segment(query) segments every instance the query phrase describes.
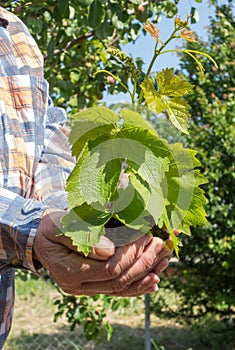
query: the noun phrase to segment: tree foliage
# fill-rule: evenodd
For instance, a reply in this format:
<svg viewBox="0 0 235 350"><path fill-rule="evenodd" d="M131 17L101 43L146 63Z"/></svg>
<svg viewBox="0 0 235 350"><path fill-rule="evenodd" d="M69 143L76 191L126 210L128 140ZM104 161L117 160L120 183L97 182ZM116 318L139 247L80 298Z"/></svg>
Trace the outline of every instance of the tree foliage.
<svg viewBox="0 0 235 350"><path fill-rule="evenodd" d="M192 236L187 238L180 254L183 267L176 279L171 279L172 286L183 298L180 313L193 314L196 305L198 311L216 310L224 314L231 314L234 306L235 266L234 247L235 243L233 210L234 210L234 114L235 109L234 92L234 62L235 32L233 15L228 5L218 8L216 19L211 22L209 43L200 43L200 48L204 46L208 53L215 58L220 68L216 71L209 60L202 61L207 73L202 78L195 68L195 64L187 55L182 62L182 68L188 75L190 82L196 86L195 93L188 97L188 103L192 108L193 116L190 127L192 137L188 139L188 145L196 149L209 183L204 188L208 198L207 210L209 223L204 229L193 230ZM177 1L169 0L156 0L143 2L139 0L56 0L38 1L17 0L4 2L3 6L9 9L23 20L36 40L44 56L45 62L45 76L50 84L50 92L56 105L65 107L72 112L91 106L101 99L104 91L108 89L110 93L125 92L122 85L114 83L112 79L101 74L94 74L99 70L104 68L116 75L126 84L125 64L121 66L107 50L111 46L119 47L127 43L136 41L142 30L143 24L150 18L153 23L157 23L162 13L171 18L177 13ZM143 75L143 61L138 58L135 62L140 71L140 80ZM67 300L65 296L60 305L61 314L66 308ZM73 323L76 313L76 307L69 311ZM193 43L188 43L188 49L196 48ZM86 316L95 322L95 315ZM157 92L164 95L162 88ZM196 12L193 7L192 14ZM228 1L231 7L232 1ZM188 105L184 108L188 111Z"/></svg>
<svg viewBox="0 0 235 350"><path fill-rule="evenodd" d="M203 171L209 182L203 186L207 195L208 203L206 207L209 223L205 226L192 230L192 235L186 239L180 255L183 268L179 268L178 275L170 281L181 298L182 303L181 314L192 315L214 311L224 315L234 315L235 295L235 236L234 227L235 223L234 216L235 210L234 206L235 198L235 125L235 97L234 90L235 72L234 68L235 26L232 4L230 0L229 4L217 7L216 18L211 21L209 32L209 39L207 43L200 42L200 48L204 45L205 49L217 62L219 68L217 69L208 61L204 61L203 65L206 69L203 77L196 71L194 63L187 57L183 57L181 67L188 75L189 81L196 86L194 94L189 95L187 99L192 108L192 118L190 127L191 133L188 139L189 145L198 151L198 155L203 167ZM195 48L195 44L190 43L187 48Z"/></svg>
<svg viewBox="0 0 235 350"><path fill-rule="evenodd" d="M53 0L42 1L34 0L30 2L26 0L18 0L16 1L5 1L4 6L20 17L30 30L37 42L44 56L45 62L45 77L50 83L51 94L56 104L76 111L87 106L91 106L101 98L105 89L109 88L112 93L123 91L122 86L109 84L106 78L102 75L95 76L95 72L104 67L115 74L118 70L118 75L125 83L126 79L125 71L107 52L107 48L111 46L119 46L129 42L135 42L142 30L142 26L148 18L152 18L152 22L156 23L163 12L168 17L173 17L177 12L177 6L173 0L155 1L149 1L143 2L139 0ZM142 59L137 59L138 67L142 67Z"/></svg>

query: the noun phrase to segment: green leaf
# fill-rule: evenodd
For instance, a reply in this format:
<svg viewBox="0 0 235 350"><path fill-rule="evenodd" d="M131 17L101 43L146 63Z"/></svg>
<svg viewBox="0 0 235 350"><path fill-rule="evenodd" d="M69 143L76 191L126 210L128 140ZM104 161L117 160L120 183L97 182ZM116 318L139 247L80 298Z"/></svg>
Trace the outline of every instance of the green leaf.
<svg viewBox="0 0 235 350"><path fill-rule="evenodd" d="M117 217L119 221L123 222L126 226L135 230L139 230L143 233L146 233L150 231L150 227L149 223L146 219L149 215L145 208L144 203L142 199L138 193L134 190L134 192L130 198L131 199L129 205L128 205L122 210L115 213L115 217ZM131 184L128 189L129 189L133 190ZM130 190L126 190L127 194L128 194Z"/></svg>
<svg viewBox="0 0 235 350"><path fill-rule="evenodd" d="M143 91L145 100L146 103L148 108L152 111L157 114L162 113L166 108L165 104L162 99L160 94L158 94L156 90L153 82L152 79L145 79L140 86Z"/></svg>
<svg viewBox="0 0 235 350"><path fill-rule="evenodd" d="M47 52L48 58L52 58L54 54L54 40L52 37L51 40L50 40L47 48Z"/></svg>
<svg viewBox="0 0 235 350"><path fill-rule="evenodd" d="M78 251L83 252L86 256L90 252L91 248L99 241L101 236L105 234L104 224L111 218L111 214L102 212L84 203L83 205L72 209L69 213L62 218L62 231L64 235L72 239L72 244L77 247Z"/></svg>
<svg viewBox="0 0 235 350"><path fill-rule="evenodd" d="M171 153L171 146L167 142L167 141L150 132L146 129L141 128L137 128L130 124L126 124L120 131L118 134L118 137L126 141L121 142L129 142L132 147L133 153L136 153L136 163L141 164L144 160L145 148L149 148L157 157L168 158ZM142 156L138 158L138 154L142 154ZM129 160L134 160L134 159L129 157Z"/></svg>
<svg viewBox="0 0 235 350"><path fill-rule="evenodd" d="M143 157L144 161L140 163L134 163L131 159L127 158L127 163L131 171L133 170L138 173L139 176L151 186L156 187L154 188L159 188L166 172L168 171L169 167L169 160L164 158L158 157L148 148L146 147L142 149L144 153ZM130 178L131 180L131 175Z"/></svg>
<svg viewBox="0 0 235 350"><path fill-rule="evenodd" d="M195 168L201 165L194 150L185 149L181 143L169 144L166 140L159 138L155 131L137 112L125 109L120 112L120 117L105 107L89 109L79 114L80 117L75 125L70 138L77 157L77 163L67 181L67 185L69 208L74 208L76 213L89 227L81 227L83 237L80 246L87 244L90 226L95 226L98 230L92 229L97 239L101 233L101 229L112 215L132 230L124 232L127 236L140 232L148 232L153 224L165 225L172 236L173 243L177 254L181 241L173 236L174 229L178 228L189 235L191 226L201 225L206 222L206 215L203 207L206 202L203 190L199 187L207 181ZM173 104L179 97L175 96L170 99L169 105ZM166 81L170 76L170 71L165 75ZM119 235L121 229L115 232ZM122 168L124 163L127 168ZM77 242L77 230L75 229Z"/></svg>
<svg viewBox="0 0 235 350"><path fill-rule="evenodd" d="M102 23L97 27L95 31L96 35L99 39L105 39L113 35L114 28L112 24L108 22L103 22L105 23Z"/></svg>
<svg viewBox="0 0 235 350"><path fill-rule="evenodd" d="M33 33L37 34L42 32L44 23L43 20L39 19L41 18L33 19L32 17L31 21L31 25L33 32Z"/></svg>
<svg viewBox="0 0 235 350"><path fill-rule="evenodd" d="M85 202L90 203L97 202L104 206L115 192L118 184L122 167L122 159L111 158L106 157L102 154L103 146L90 150L88 145L75 165L75 166L67 181L66 189L68 192L68 198L69 208L81 205Z"/></svg>
<svg viewBox="0 0 235 350"><path fill-rule="evenodd" d="M145 161L140 164L133 163L131 160L127 160L128 168L127 170L130 175L130 181L133 185L136 190L142 198L145 206L146 211L154 218L155 223L157 222L161 215L163 211L166 204L166 198L163 192L164 184L164 179L169 168L169 159L165 158L157 157L150 149L146 147L145 152Z"/></svg>
<svg viewBox="0 0 235 350"><path fill-rule="evenodd" d="M89 8L88 19L88 25L92 28L96 28L99 26L103 19L104 18L105 12L103 7L101 1L97 0L94 0L91 4Z"/></svg>
<svg viewBox="0 0 235 350"><path fill-rule="evenodd" d="M78 223L82 226L80 227L86 227L83 225L94 226L104 226L107 221L111 218L112 214L108 212L100 210L100 209L95 207L95 202L93 205L89 205L85 202L83 205L73 208L70 212L73 218L72 222L70 217L68 220L67 216L64 216L63 223L71 223L71 222ZM70 225L71 224L67 225L70 229Z"/></svg>
<svg viewBox="0 0 235 350"><path fill-rule="evenodd" d="M200 166L201 165L200 161L196 158L196 154L197 152L191 149L184 148L182 144L180 143L177 143L173 144L169 144L168 146L170 154L169 159L170 157L170 166L171 176L181 176L186 172L190 171L195 168Z"/></svg>
<svg viewBox="0 0 235 350"><path fill-rule="evenodd" d="M154 84L152 79L145 79L141 85L144 95L147 106L150 110L157 114L161 113L166 111L168 115L170 120L175 127L184 133L188 134L188 118L190 115L189 111L190 107L181 96L189 92L194 86L178 76L174 76L172 68L167 68L156 74L157 84L158 82L158 91L156 91Z"/></svg>
<svg viewBox="0 0 235 350"><path fill-rule="evenodd" d="M155 129L138 113L132 110L128 109L124 109L120 111L120 116L123 118L124 126L127 124L137 127L141 128L146 129L151 132L157 135L157 133Z"/></svg>
<svg viewBox="0 0 235 350"><path fill-rule="evenodd" d="M171 18L177 14L177 6L173 3L170 1L164 1L163 4L163 9L166 16L166 17Z"/></svg>
<svg viewBox="0 0 235 350"><path fill-rule="evenodd" d="M89 141L95 140L101 136L105 134L111 134L112 130L117 129L117 122L119 122L119 118L117 114L113 112L109 109L105 107L92 107L77 114L72 118L76 120L72 128L69 140L72 145L72 150L73 154L78 158L82 151L85 144Z"/></svg>
<svg viewBox="0 0 235 350"><path fill-rule="evenodd" d="M206 182L203 176L201 176L198 170L194 171L188 172L179 178L175 177L170 177L170 174L167 174L167 184L168 192L167 197L169 204L167 207L168 216L171 223L171 225L174 229L178 229L180 227L186 226L190 227L191 226L204 225L206 222L206 214L203 208L207 201L204 195L204 191L198 186Z"/></svg>
<svg viewBox="0 0 235 350"><path fill-rule="evenodd" d="M156 77L158 86L158 91L160 95L164 95L174 97L179 97L183 95L187 94L192 90L193 86L193 85L182 78L182 76L178 76L174 75L174 68L166 68L161 71L156 73Z"/></svg>
<svg viewBox="0 0 235 350"><path fill-rule="evenodd" d="M69 13L69 9L68 2L63 0L58 0L57 3L58 10L63 17L68 18Z"/></svg>
<svg viewBox="0 0 235 350"><path fill-rule="evenodd" d="M79 162L77 162L74 168L70 174L67 180L66 186L66 190L68 193L68 205L69 209L81 205L86 201L85 196L84 196L80 187L80 177L79 175L81 166L83 161L89 152L88 146L86 145L83 150L83 153L79 159Z"/></svg>
<svg viewBox="0 0 235 350"><path fill-rule="evenodd" d="M130 0L131 3L136 4L141 4L142 2L142 0Z"/></svg>
<svg viewBox="0 0 235 350"><path fill-rule="evenodd" d="M115 13L112 17L112 23L114 27L118 30L120 30L124 29L124 23L120 20L118 15L116 14Z"/></svg>
<svg viewBox="0 0 235 350"><path fill-rule="evenodd" d="M165 101L165 109L170 119L170 120L175 127L186 134L188 134L188 119L190 115L189 111L190 107L183 99L175 97Z"/></svg>
<svg viewBox="0 0 235 350"><path fill-rule="evenodd" d="M78 0L78 3L82 5L83 7L87 7L91 5L93 1L94 0Z"/></svg>

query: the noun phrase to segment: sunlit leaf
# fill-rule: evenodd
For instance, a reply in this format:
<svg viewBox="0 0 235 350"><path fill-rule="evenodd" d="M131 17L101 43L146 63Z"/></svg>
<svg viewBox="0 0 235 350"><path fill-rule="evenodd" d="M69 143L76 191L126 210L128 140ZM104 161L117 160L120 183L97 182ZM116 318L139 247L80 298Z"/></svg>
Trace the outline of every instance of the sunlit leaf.
<svg viewBox="0 0 235 350"><path fill-rule="evenodd" d="M192 90L193 85L184 80L180 77L173 74L173 68L164 69L156 74L156 77L158 86L158 90L156 90L152 79L146 79L141 85L144 95L147 106L150 110L157 114L161 113L166 111L168 115L170 120L175 127L184 133L188 133L188 119L190 115L189 111L190 107L185 101L182 96L186 94Z"/></svg>

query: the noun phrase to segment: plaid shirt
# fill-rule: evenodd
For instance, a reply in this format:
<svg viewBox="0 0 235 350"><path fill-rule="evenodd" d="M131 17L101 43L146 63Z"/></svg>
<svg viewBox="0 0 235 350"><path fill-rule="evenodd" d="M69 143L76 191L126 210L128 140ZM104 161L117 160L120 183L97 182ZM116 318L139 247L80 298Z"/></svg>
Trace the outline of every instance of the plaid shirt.
<svg viewBox="0 0 235 350"><path fill-rule="evenodd" d="M3 345L9 332L11 324L14 299L14 268L17 267L29 269L36 272L32 256L32 246L42 214L46 207L66 208L67 203L66 194L64 188L67 177L74 165L66 135L62 130L67 119L63 109L53 107L48 96L48 85L43 76L43 61L42 56L35 42L30 35L26 27L17 17L0 7L0 145L0 350Z"/></svg>

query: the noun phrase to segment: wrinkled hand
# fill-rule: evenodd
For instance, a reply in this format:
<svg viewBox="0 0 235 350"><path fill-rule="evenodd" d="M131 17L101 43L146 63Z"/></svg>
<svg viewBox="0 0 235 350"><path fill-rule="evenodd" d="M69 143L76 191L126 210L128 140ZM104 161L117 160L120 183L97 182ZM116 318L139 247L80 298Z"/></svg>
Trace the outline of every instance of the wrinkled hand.
<svg viewBox="0 0 235 350"><path fill-rule="evenodd" d="M156 291L160 280L158 274L164 270L168 265L172 252L164 248L165 244L160 238L154 238L149 235L144 235L136 241L115 249L113 243L105 237L94 247L87 258L77 252L76 247L73 246L70 239L64 236L57 236L57 231L63 211L56 210L52 212L46 211L43 216L36 235L34 243L34 258L40 262L50 273L56 283L67 293L77 295L87 295L104 294L116 296L136 296Z"/></svg>

